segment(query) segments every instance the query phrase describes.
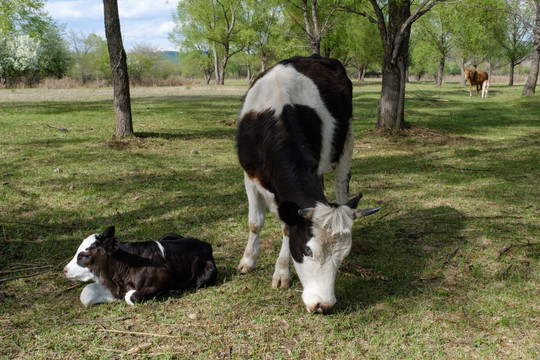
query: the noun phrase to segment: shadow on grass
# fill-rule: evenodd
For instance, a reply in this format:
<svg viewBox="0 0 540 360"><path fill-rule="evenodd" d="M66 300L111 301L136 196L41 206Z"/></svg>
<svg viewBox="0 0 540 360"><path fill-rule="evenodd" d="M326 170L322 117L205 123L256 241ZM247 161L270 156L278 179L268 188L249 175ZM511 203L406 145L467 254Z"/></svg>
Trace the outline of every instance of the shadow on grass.
<svg viewBox="0 0 540 360"><path fill-rule="evenodd" d="M406 297L430 285L434 279L421 279L421 273L432 267L442 266L447 257L459 243L463 241L460 234L466 223L466 217L451 207L442 206L435 208L412 211L390 220L374 221L366 226L356 225L353 231L353 244L350 255L344 262L336 280L336 294L338 302L334 311L338 313L349 312L351 308L363 308L391 297Z"/></svg>

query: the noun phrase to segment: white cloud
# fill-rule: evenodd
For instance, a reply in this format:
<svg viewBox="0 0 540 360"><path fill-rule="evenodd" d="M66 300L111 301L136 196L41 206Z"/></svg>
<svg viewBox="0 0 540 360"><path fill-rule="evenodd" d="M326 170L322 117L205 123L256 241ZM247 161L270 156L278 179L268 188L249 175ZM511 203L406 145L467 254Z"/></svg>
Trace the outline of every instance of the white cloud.
<svg viewBox="0 0 540 360"><path fill-rule="evenodd" d="M49 0L46 4L45 9L52 17L60 21L63 20L68 20L84 18L89 19L103 19L103 4L102 2L82 0L66 1Z"/></svg>
<svg viewBox="0 0 540 360"><path fill-rule="evenodd" d="M168 34L174 27L171 14L178 4L177 0L118 0L119 14L124 44L127 50L136 43L145 43L157 46L165 50L170 50L174 48L167 39ZM61 24L65 24L68 30L81 31L85 33L96 33L102 37L104 33L103 8L103 1L93 0L48 0L45 7L46 11Z"/></svg>

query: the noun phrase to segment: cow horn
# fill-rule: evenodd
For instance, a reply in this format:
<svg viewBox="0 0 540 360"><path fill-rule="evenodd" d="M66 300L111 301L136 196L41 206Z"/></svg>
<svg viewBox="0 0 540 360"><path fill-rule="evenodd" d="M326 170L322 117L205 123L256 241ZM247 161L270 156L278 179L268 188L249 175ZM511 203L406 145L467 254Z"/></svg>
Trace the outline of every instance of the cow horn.
<svg viewBox="0 0 540 360"><path fill-rule="evenodd" d="M368 216L377 212L382 208L380 207L376 207L378 208L364 209L355 209L354 214L355 214L355 218Z"/></svg>
<svg viewBox="0 0 540 360"><path fill-rule="evenodd" d="M312 206L311 208L307 208L298 210L298 215L308 220L311 220L312 217L314 212L314 208Z"/></svg>

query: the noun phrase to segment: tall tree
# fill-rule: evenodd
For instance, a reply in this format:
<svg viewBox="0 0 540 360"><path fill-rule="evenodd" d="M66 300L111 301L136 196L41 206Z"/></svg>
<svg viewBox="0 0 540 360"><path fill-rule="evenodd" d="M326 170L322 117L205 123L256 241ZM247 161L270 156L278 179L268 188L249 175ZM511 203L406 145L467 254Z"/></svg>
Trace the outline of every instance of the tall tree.
<svg viewBox="0 0 540 360"><path fill-rule="evenodd" d="M342 1L338 0L325 0L321 1L313 0L290 0L286 3L289 14L294 22L302 31L307 37L309 41L311 50L313 54L321 54L321 43L323 38L332 28L336 24L337 18L336 16L338 8Z"/></svg>
<svg viewBox="0 0 540 360"><path fill-rule="evenodd" d="M435 77L436 83L436 87L441 87L443 79L444 70L447 58L451 51L454 45L453 38L451 31L451 26L457 19L461 15L455 13L455 9L451 8L449 4L440 4L419 20L415 26L413 33L415 34L417 51L421 52L428 61L436 63L437 68ZM427 58L428 53L430 58Z"/></svg>
<svg viewBox="0 0 540 360"><path fill-rule="evenodd" d="M514 13L510 7L510 10L502 23L501 29L494 32L495 38L498 44L502 47L505 59L509 62L509 86L513 86L514 80L514 70L516 65L518 65L527 59L531 53L533 40L532 37L532 33L529 28L521 21L521 17ZM519 7L520 0L508 0L515 7Z"/></svg>
<svg viewBox="0 0 540 360"><path fill-rule="evenodd" d="M117 138L134 137L131 112L129 82L126 53L123 46L118 9L117 0L103 0L104 8L104 13L105 31L108 47L110 64L114 93L115 131L113 137Z"/></svg>
<svg viewBox="0 0 540 360"><path fill-rule="evenodd" d="M181 0L172 18L177 26L169 36L174 42L182 44L185 48L192 49L199 47L208 47L214 58L215 75L217 84L223 85L227 65L230 58L244 49L241 39L241 33L245 28L243 21L244 2L240 0L212 0L208 1L192 0Z"/></svg>
<svg viewBox="0 0 540 360"><path fill-rule="evenodd" d="M533 32L534 38L532 53L531 58L531 62L530 71L525 85L522 94L522 96L534 95L537 82L540 64L540 0L528 0L527 2L529 9L535 16L535 22L529 24L529 25Z"/></svg>
<svg viewBox="0 0 540 360"><path fill-rule="evenodd" d="M389 0L385 1L369 0L375 13L374 17L366 8L362 7L363 2L357 6L348 6L347 10L367 18L378 26L383 48L382 85L381 95L378 105L378 119L376 129L398 131L405 128L404 113L406 74L407 63L409 54L409 43L412 24L442 0L422 0L411 14L411 0Z"/></svg>

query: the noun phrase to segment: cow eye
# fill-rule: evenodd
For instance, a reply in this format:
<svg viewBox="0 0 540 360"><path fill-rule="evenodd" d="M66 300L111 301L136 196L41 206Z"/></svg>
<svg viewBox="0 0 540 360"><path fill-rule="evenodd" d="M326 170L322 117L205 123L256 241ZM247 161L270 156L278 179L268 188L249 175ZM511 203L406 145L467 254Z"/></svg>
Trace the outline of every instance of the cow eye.
<svg viewBox="0 0 540 360"><path fill-rule="evenodd" d="M304 252L305 255L309 257L313 257L313 254L311 248L308 246L306 246Z"/></svg>

